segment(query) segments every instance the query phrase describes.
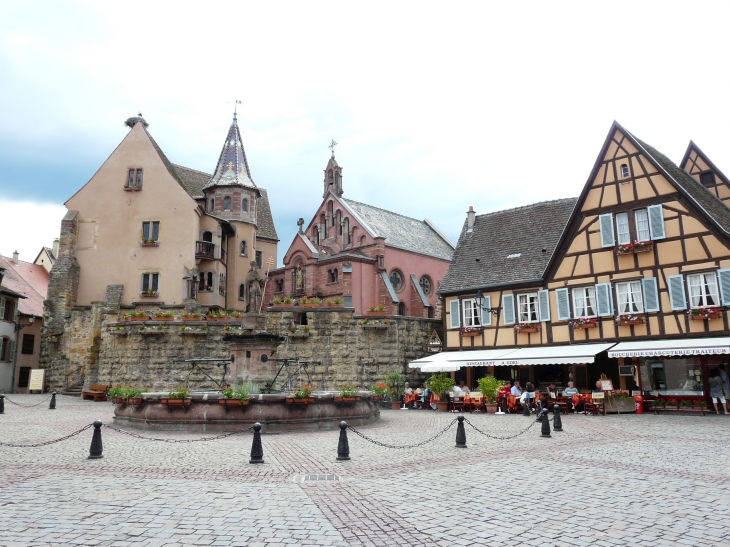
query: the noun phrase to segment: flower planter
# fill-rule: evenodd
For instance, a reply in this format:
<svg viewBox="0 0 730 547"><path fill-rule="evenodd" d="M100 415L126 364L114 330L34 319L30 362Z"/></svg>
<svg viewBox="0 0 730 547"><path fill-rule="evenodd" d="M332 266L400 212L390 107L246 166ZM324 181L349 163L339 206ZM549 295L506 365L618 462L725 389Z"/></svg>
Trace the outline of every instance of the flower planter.
<svg viewBox="0 0 730 547"><path fill-rule="evenodd" d="M134 398L129 398L126 402L130 405L138 405L142 404L143 400L141 397L136 397Z"/></svg>
<svg viewBox="0 0 730 547"><path fill-rule="evenodd" d="M140 242L140 245L144 247L155 247L159 245L159 243L157 242Z"/></svg>
<svg viewBox="0 0 730 547"><path fill-rule="evenodd" d="M188 316L183 315L182 318L183 321L201 321L203 320L202 317Z"/></svg>
<svg viewBox="0 0 730 547"><path fill-rule="evenodd" d="M144 330L140 330L136 331L140 334L145 335L161 335L168 331L164 330L160 330L148 328Z"/></svg>
<svg viewBox="0 0 730 547"><path fill-rule="evenodd" d="M163 397L160 402L168 407L168 412L172 412L176 408L182 408L184 412L187 412L191 402L191 398L175 398Z"/></svg>
<svg viewBox="0 0 730 547"><path fill-rule="evenodd" d="M356 402L360 401L360 396L355 396L357 397L335 397L335 403L339 405L348 404L354 405Z"/></svg>
<svg viewBox="0 0 730 547"><path fill-rule="evenodd" d="M309 333L289 333L287 338L294 339L305 339L310 337Z"/></svg>
<svg viewBox="0 0 730 547"><path fill-rule="evenodd" d="M173 316L154 316L153 320L156 321L172 321L176 318Z"/></svg>
<svg viewBox="0 0 730 547"><path fill-rule="evenodd" d="M472 331L470 332L462 332L462 337L474 337L478 336L482 334L482 331Z"/></svg>
<svg viewBox="0 0 730 547"><path fill-rule="evenodd" d="M116 404L120 405L125 404L127 403L127 399L124 397L113 397L112 400L113 403Z"/></svg>
<svg viewBox="0 0 730 547"><path fill-rule="evenodd" d="M363 324L361 325L363 328L378 329L386 329L390 326L387 324Z"/></svg>
<svg viewBox="0 0 730 547"><path fill-rule="evenodd" d="M146 321L150 320L150 316L135 316L128 318L128 321Z"/></svg>
<svg viewBox="0 0 730 547"><path fill-rule="evenodd" d="M524 328L517 331L515 331L519 334L524 334L535 333L539 332L540 329L538 328Z"/></svg>
<svg viewBox="0 0 730 547"><path fill-rule="evenodd" d="M629 321L621 321L617 322L618 327L619 326L626 326L643 324L643 320L631 320Z"/></svg>
<svg viewBox="0 0 730 547"><path fill-rule="evenodd" d="M447 412L448 410L448 402L440 402L440 401L436 404L438 404L438 411L441 412Z"/></svg>
<svg viewBox="0 0 730 547"><path fill-rule="evenodd" d="M620 256L623 255L630 255L634 253L633 249L630 249L626 250L616 250L616 255Z"/></svg>
<svg viewBox="0 0 730 547"><path fill-rule="evenodd" d="M181 335L204 335L208 334L208 331L180 331Z"/></svg>
<svg viewBox="0 0 730 547"><path fill-rule="evenodd" d="M486 406L487 413L491 414L495 414L497 411L499 405L496 403L487 403Z"/></svg>
<svg viewBox="0 0 730 547"><path fill-rule="evenodd" d="M307 307L320 307L321 305L321 303L300 303L300 306Z"/></svg>
<svg viewBox="0 0 730 547"><path fill-rule="evenodd" d="M706 320L721 319L723 316L723 312L715 312L717 313L703 314L690 314L690 318L693 320L700 321Z"/></svg>
<svg viewBox="0 0 730 547"><path fill-rule="evenodd" d="M371 394L370 399L372 401L382 401L384 397L385 396L381 395Z"/></svg>
<svg viewBox="0 0 730 547"><path fill-rule="evenodd" d="M339 308L344 307L344 303L337 304L333 303L328 303L330 304L325 303L325 306L328 307L335 307Z"/></svg>
<svg viewBox="0 0 730 547"><path fill-rule="evenodd" d="M146 298L151 298L158 297L160 293L156 292L152 292L154 293L141 293L140 296Z"/></svg>
<svg viewBox="0 0 730 547"><path fill-rule="evenodd" d="M227 321L230 319L227 317L212 317L209 316L205 319L208 321Z"/></svg>
<svg viewBox="0 0 730 547"><path fill-rule="evenodd" d="M366 311L366 315L387 315L387 311Z"/></svg>
<svg viewBox="0 0 730 547"><path fill-rule="evenodd" d="M398 401L391 401L391 408L394 410L399 410L401 407L401 403Z"/></svg>
<svg viewBox="0 0 730 547"><path fill-rule="evenodd" d="M597 323L584 323L586 324L577 325L573 327L576 330L593 328L597 328Z"/></svg>
<svg viewBox="0 0 730 547"><path fill-rule="evenodd" d="M301 399L296 398L292 397L286 397L286 403L288 404L301 405L307 405L314 402L314 397L303 398Z"/></svg>
<svg viewBox="0 0 730 547"><path fill-rule="evenodd" d="M218 402L222 407L223 405L227 414L231 408L235 407L239 407L243 412L249 404L249 400L242 400L234 398L221 398Z"/></svg>
<svg viewBox="0 0 730 547"><path fill-rule="evenodd" d="M648 252L655 250L653 246L647 246L645 247L639 248L635 248L634 251L635 253Z"/></svg>

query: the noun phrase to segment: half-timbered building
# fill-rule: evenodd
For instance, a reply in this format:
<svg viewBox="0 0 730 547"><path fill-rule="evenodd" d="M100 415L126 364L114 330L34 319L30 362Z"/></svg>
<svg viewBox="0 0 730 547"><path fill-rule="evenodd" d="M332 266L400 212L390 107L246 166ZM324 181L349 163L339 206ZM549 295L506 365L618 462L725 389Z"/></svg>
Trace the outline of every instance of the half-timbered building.
<svg viewBox="0 0 730 547"><path fill-rule="evenodd" d="M727 361L730 354L730 331L725 307L730 305L730 210L721 200L730 196L725 178L693 143L680 166L614 122L580 196L482 215L468 214L450 267L440 289L445 305L445 352L438 358L463 365L457 375L471 384L488 372L502 379L529 380L541 387L551 381L563 386L572 379L581 390L589 390L604 373L617 388L675 396L696 396L708 393L707 371ZM712 187L702 175L709 172L716 176Z"/></svg>

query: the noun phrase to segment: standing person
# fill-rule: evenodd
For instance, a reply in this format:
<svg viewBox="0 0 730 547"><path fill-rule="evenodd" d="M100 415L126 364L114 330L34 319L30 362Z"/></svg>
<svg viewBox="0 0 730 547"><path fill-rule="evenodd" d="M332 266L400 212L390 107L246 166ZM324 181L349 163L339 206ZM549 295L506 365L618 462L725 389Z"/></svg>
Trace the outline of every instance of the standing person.
<svg viewBox="0 0 730 547"><path fill-rule="evenodd" d="M720 377L721 377L724 394L726 398L730 397L730 376L726 370L725 364L722 364L718 367L720 371Z"/></svg>
<svg viewBox="0 0 730 547"><path fill-rule="evenodd" d="M723 391L720 369L716 368L709 372L709 378L710 396L712 397L712 401L717 414L720 414L718 406L718 398L720 403L722 403L724 414L728 414L726 400Z"/></svg>

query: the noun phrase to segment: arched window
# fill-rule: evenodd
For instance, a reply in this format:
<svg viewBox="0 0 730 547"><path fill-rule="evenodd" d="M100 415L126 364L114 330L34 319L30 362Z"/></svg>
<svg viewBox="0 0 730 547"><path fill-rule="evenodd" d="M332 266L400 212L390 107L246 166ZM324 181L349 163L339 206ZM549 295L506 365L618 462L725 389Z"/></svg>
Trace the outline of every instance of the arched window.
<svg viewBox="0 0 730 547"><path fill-rule="evenodd" d="M240 300L244 300L245 298L245 284L241 284L239 285L238 298Z"/></svg>
<svg viewBox="0 0 730 547"><path fill-rule="evenodd" d="M360 245L362 246L366 244L366 236L364 235L363 234L360 238Z"/></svg>
<svg viewBox="0 0 730 547"><path fill-rule="evenodd" d="M404 278L402 273L398 269L393 269L389 277L389 278L393 287L396 292L400 292L403 288L404 284Z"/></svg>
<svg viewBox="0 0 730 547"><path fill-rule="evenodd" d="M333 203L334 202L330 201L327 204L327 215L331 220L332 225L334 228L335 224L335 219L333 211Z"/></svg>
<svg viewBox="0 0 730 547"><path fill-rule="evenodd" d="M343 240L344 244L349 245L351 242L351 237L349 225L349 218L345 217L342 222L343 238Z"/></svg>
<svg viewBox="0 0 730 547"><path fill-rule="evenodd" d="M623 178L627 178L630 176L629 171L627 164L623 164L620 166L621 172L621 177Z"/></svg>
<svg viewBox="0 0 730 547"><path fill-rule="evenodd" d="M343 232L342 225L342 215L341 210L337 210L336 214L335 225L339 227L339 234L341 237Z"/></svg>
<svg viewBox="0 0 730 547"><path fill-rule="evenodd" d="M241 208L243 212L247 212L248 210L248 200L243 198Z"/></svg>
<svg viewBox="0 0 730 547"><path fill-rule="evenodd" d="M338 281L338 270L335 268L336 269L328 270L329 276L329 282L332 283L337 283Z"/></svg>
<svg viewBox="0 0 730 547"><path fill-rule="evenodd" d="M430 295L432 290L432 283L430 278L426 275L425 275L420 278L419 283L423 292L426 296Z"/></svg>
<svg viewBox="0 0 730 547"><path fill-rule="evenodd" d="M246 240L242 240L240 243L240 255L243 256L247 256L247 242Z"/></svg>
<svg viewBox="0 0 730 547"><path fill-rule="evenodd" d="M202 237L204 242L212 242L213 240L213 236L212 232L208 231L204 231Z"/></svg>
<svg viewBox="0 0 730 547"><path fill-rule="evenodd" d="M320 243L320 234L318 225L314 225L312 228L312 233L315 245Z"/></svg>
<svg viewBox="0 0 730 547"><path fill-rule="evenodd" d="M398 315L405 316L406 314L406 307L404 302L399 302L398 307Z"/></svg>
<svg viewBox="0 0 730 547"><path fill-rule="evenodd" d="M231 209L231 198L227 196L224 198L223 204L224 202L224 211L230 211Z"/></svg>

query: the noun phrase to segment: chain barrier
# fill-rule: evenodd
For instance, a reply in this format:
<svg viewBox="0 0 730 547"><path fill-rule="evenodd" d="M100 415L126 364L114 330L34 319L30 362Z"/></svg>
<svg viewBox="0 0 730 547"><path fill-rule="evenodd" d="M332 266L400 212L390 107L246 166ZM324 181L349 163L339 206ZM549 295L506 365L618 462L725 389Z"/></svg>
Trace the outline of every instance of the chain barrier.
<svg viewBox="0 0 730 547"><path fill-rule="evenodd" d="M533 421L528 427L514 435L503 437L495 436L487 433L483 431L478 428L473 424L465 417L464 421L467 423L475 430L479 433L487 437L497 440L506 440L513 439L525 433L535 425L538 421Z"/></svg>
<svg viewBox="0 0 730 547"><path fill-rule="evenodd" d="M5 398L5 402L6 401L16 406L24 408L30 408L38 406L49 400L54 395L51 395L45 399L36 404L30 405L23 405L15 402L9 399L8 398L6 394Z"/></svg>
<svg viewBox="0 0 730 547"><path fill-rule="evenodd" d="M252 430L254 426L228 433L222 434L217 436L211 437L192 439L170 439L147 437L108 425L104 424L105 428L139 439L146 440L170 443L187 443L209 441L225 438L248 431Z"/></svg>
<svg viewBox="0 0 730 547"><path fill-rule="evenodd" d="M414 448L422 446L436 439L442 435L452 427L457 420L455 418L449 425L433 437L419 443L410 445L392 445L378 441L364 435L351 426L348 425L347 429L352 431L360 437L376 445L388 448L399 449Z"/></svg>
<svg viewBox="0 0 730 547"><path fill-rule="evenodd" d="M60 438L52 440L39 443L29 444L22 444L6 443L0 442L0 446L11 447L39 447L52 444L66 440L75 436L92 427L94 423L92 423L70 434Z"/></svg>

